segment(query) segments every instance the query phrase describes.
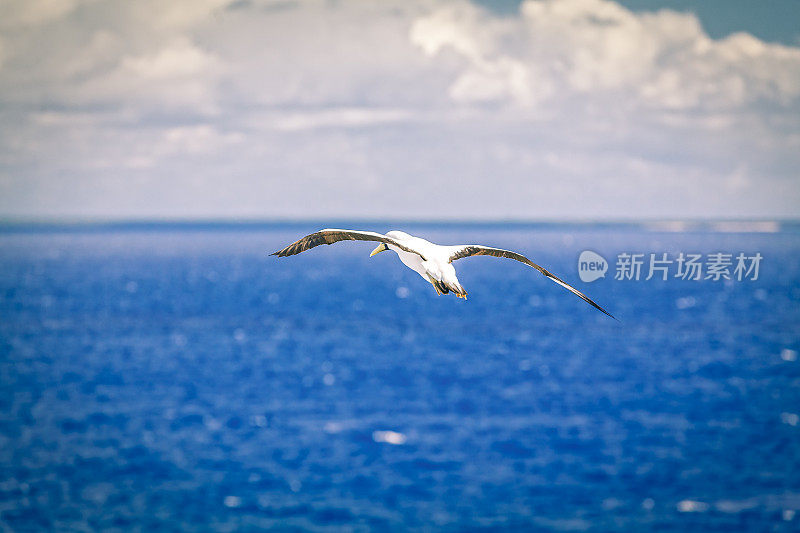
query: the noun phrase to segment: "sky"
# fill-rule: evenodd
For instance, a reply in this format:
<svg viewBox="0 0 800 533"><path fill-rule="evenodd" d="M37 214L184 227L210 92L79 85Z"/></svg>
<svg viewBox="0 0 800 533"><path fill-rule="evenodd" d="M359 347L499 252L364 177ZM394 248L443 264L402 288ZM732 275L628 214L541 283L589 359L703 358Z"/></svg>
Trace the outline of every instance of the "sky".
<svg viewBox="0 0 800 533"><path fill-rule="evenodd" d="M800 209L800 1L748 2L737 0L474 0L382 0L378 2L302 0L3 0L0 4L0 219L225 219L618 220L664 218L796 218Z"/></svg>

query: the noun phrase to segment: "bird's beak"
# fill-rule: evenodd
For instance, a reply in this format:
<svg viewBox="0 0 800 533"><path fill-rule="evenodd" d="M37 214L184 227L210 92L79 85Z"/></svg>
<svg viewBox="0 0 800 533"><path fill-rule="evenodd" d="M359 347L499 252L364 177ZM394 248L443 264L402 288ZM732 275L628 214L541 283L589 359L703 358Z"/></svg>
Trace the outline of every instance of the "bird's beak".
<svg viewBox="0 0 800 533"><path fill-rule="evenodd" d="M384 243L382 243L374 249L370 254L370 258L371 257L383 251L388 250L388 246Z"/></svg>

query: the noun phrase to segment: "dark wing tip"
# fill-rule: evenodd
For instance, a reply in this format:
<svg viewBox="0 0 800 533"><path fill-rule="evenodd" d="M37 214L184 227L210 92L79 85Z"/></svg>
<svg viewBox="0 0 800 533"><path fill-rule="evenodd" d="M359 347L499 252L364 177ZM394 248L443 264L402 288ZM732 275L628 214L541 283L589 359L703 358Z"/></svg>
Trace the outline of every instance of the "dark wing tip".
<svg viewBox="0 0 800 533"><path fill-rule="evenodd" d="M597 304L592 300L581 293L578 293L579 296L592 306L606 315L618 322L621 322L617 318Z"/></svg>
<svg viewBox="0 0 800 533"><path fill-rule="evenodd" d="M587 296L581 292L576 289L575 290L577 294L588 303L606 315L618 322L620 322L616 317L611 314Z"/></svg>
<svg viewBox="0 0 800 533"><path fill-rule="evenodd" d="M547 270L532 263L528 263L542 273L546 277L557 283L582 299L596 309L618 322L619 320L583 293L559 278Z"/></svg>
<svg viewBox="0 0 800 533"><path fill-rule="evenodd" d="M600 306L590 298L580 291L579 291L556 276L548 272L545 275L545 276L555 281L563 286L575 294L596 309L615 320L615 321L620 322L617 318Z"/></svg>
<svg viewBox="0 0 800 533"><path fill-rule="evenodd" d="M617 318L598 305L594 304L595 307L602 312L616 321L620 323L622 323Z"/></svg>

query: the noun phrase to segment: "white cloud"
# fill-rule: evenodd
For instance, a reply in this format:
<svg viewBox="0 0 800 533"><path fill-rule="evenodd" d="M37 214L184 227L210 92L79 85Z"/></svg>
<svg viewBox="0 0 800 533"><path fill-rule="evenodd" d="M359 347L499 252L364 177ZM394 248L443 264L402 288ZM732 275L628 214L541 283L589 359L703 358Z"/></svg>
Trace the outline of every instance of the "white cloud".
<svg viewBox="0 0 800 533"><path fill-rule="evenodd" d="M488 15L481 9L468 3L456 3L440 9L415 21L410 30L410 40L431 57L449 49L466 59L466 67L456 78L447 92L453 100L459 103L479 103L511 99L523 104L543 99L552 92L550 84L538 76L536 65L528 64L504 53L498 41L505 35L514 34L516 24L507 20L500 20Z"/></svg>
<svg viewBox="0 0 800 533"><path fill-rule="evenodd" d="M216 85L224 68L215 56L184 37L178 37L144 53L132 54L122 53L111 62L107 61L97 43L102 43L113 47L116 38L105 33L98 32L81 54L76 55L63 70L64 79L58 81L59 91L55 94L47 94L42 97L51 100L54 106L99 106L141 114L158 110L175 112L184 110L199 114L209 114L217 111L217 96Z"/></svg>
<svg viewBox="0 0 800 533"><path fill-rule="evenodd" d="M266 120L277 130L296 131L323 128L361 128L369 126L408 121L412 115L406 111L398 109L368 108L335 108L312 111L290 111L272 114L275 116Z"/></svg>
<svg viewBox="0 0 800 533"><path fill-rule="evenodd" d="M800 93L800 49L765 43L748 34L735 34L718 42L709 38L694 15L664 10L654 13L634 13L609 0L528 0L522 4L519 18L500 18L466 2L449 5L417 20L411 28L411 38L429 57L448 50L464 58L465 64L450 86L450 95L458 102L493 100L506 103L510 100L524 106L565 100L565 92L590 102L603 93L647 106L666 109L712 108L735 108L761 100L785 103L796 100Z"/></svg>
<svg viewBox="0 0 800 533"><path fill-rule="evenodd" d="M153 54L141 56L123 58L120 69L133 77L149 80L169 81L170 79L190 77L207 70L214 62L210 56L202 51L196 46L184 39L180 39L170 44Z"/></svg>
<svg viewBox="0 0 800 533"><path fill-rule="evenodd" d="M35 26L63 17L71 12L82 3L87 3L80 0L4 0L0 5L0 27L23 26Z"/></svg>
<svg viewBox="0 0 800 533"><path fill-rule="evenodd" d="M634 13L609 0L527 0L516 15L501 16L464 0L367 2L187 0L12 2L0 8L16 25L1 21L0 66L0 162L3 172L0 214L100 214L130 216L429 216L432 209L454 218L478 217L765 216L795 213L800 200L800 48L765 43L746 33L711 40L694 15L666 10Z"/></svg>
<svg viewBox="0 0 800 533"><path fill-rule="evenodd" d="M224 150L228 147L243 142L244 136L239 133L223 133L208 124L170 128L163 133L163 144L159 151L171 154L179 153L192 154L209 154Z"/></svg>

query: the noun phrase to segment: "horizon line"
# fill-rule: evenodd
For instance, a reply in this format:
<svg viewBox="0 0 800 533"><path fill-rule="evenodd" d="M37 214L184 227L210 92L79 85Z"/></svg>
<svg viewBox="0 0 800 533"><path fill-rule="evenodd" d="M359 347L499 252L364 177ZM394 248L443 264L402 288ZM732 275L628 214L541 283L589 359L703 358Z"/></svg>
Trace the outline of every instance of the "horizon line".
<svg viewBox="0 0 800 533"><path fill-rule="evenodd" d="M632 225L649 227L656 230L676 231L709 228L719 231L772 232L780 231L783 225L800 225L800 218L780 217L771 218L759 217L722 217L716 218L684 217L620 218L587 218L567 217L559 219L553 218L486 218L470 219L440 218L436 219L392 217L331 217L327 218L313 217L277 217L273 218L239 217L142 217L138 218L66 217L0 217L0 230L61 228L66 229L138 228L175 227L243 227L315 225L334 228L338 224L394 224L456 226L463 225L482 226L535 226L579 225L586 226L621 226Z"/></svg>
<svg viewBox="0 0 800 533"><path fill-rule="evenodd" d="M781 216L775 217L754 216L728 217L677 216L673 217L565 217L561 218L547 217L538 218L504 217L467 218L445 217L436 218L393 216L354 216L350 217L337 215L327 217L311 216L285 217L249 217L223 216L171 217L149 216L138 217L90 216L40 216L14 215L8 216L0 215L0 224L112 224L165 223L169 224L194 223L270 224L314 222L323 220L340 221L397 221L419 223L559 223L563 222L590 223L669 222L675 221L692 222L800 222L800 217Z"/></svg>

